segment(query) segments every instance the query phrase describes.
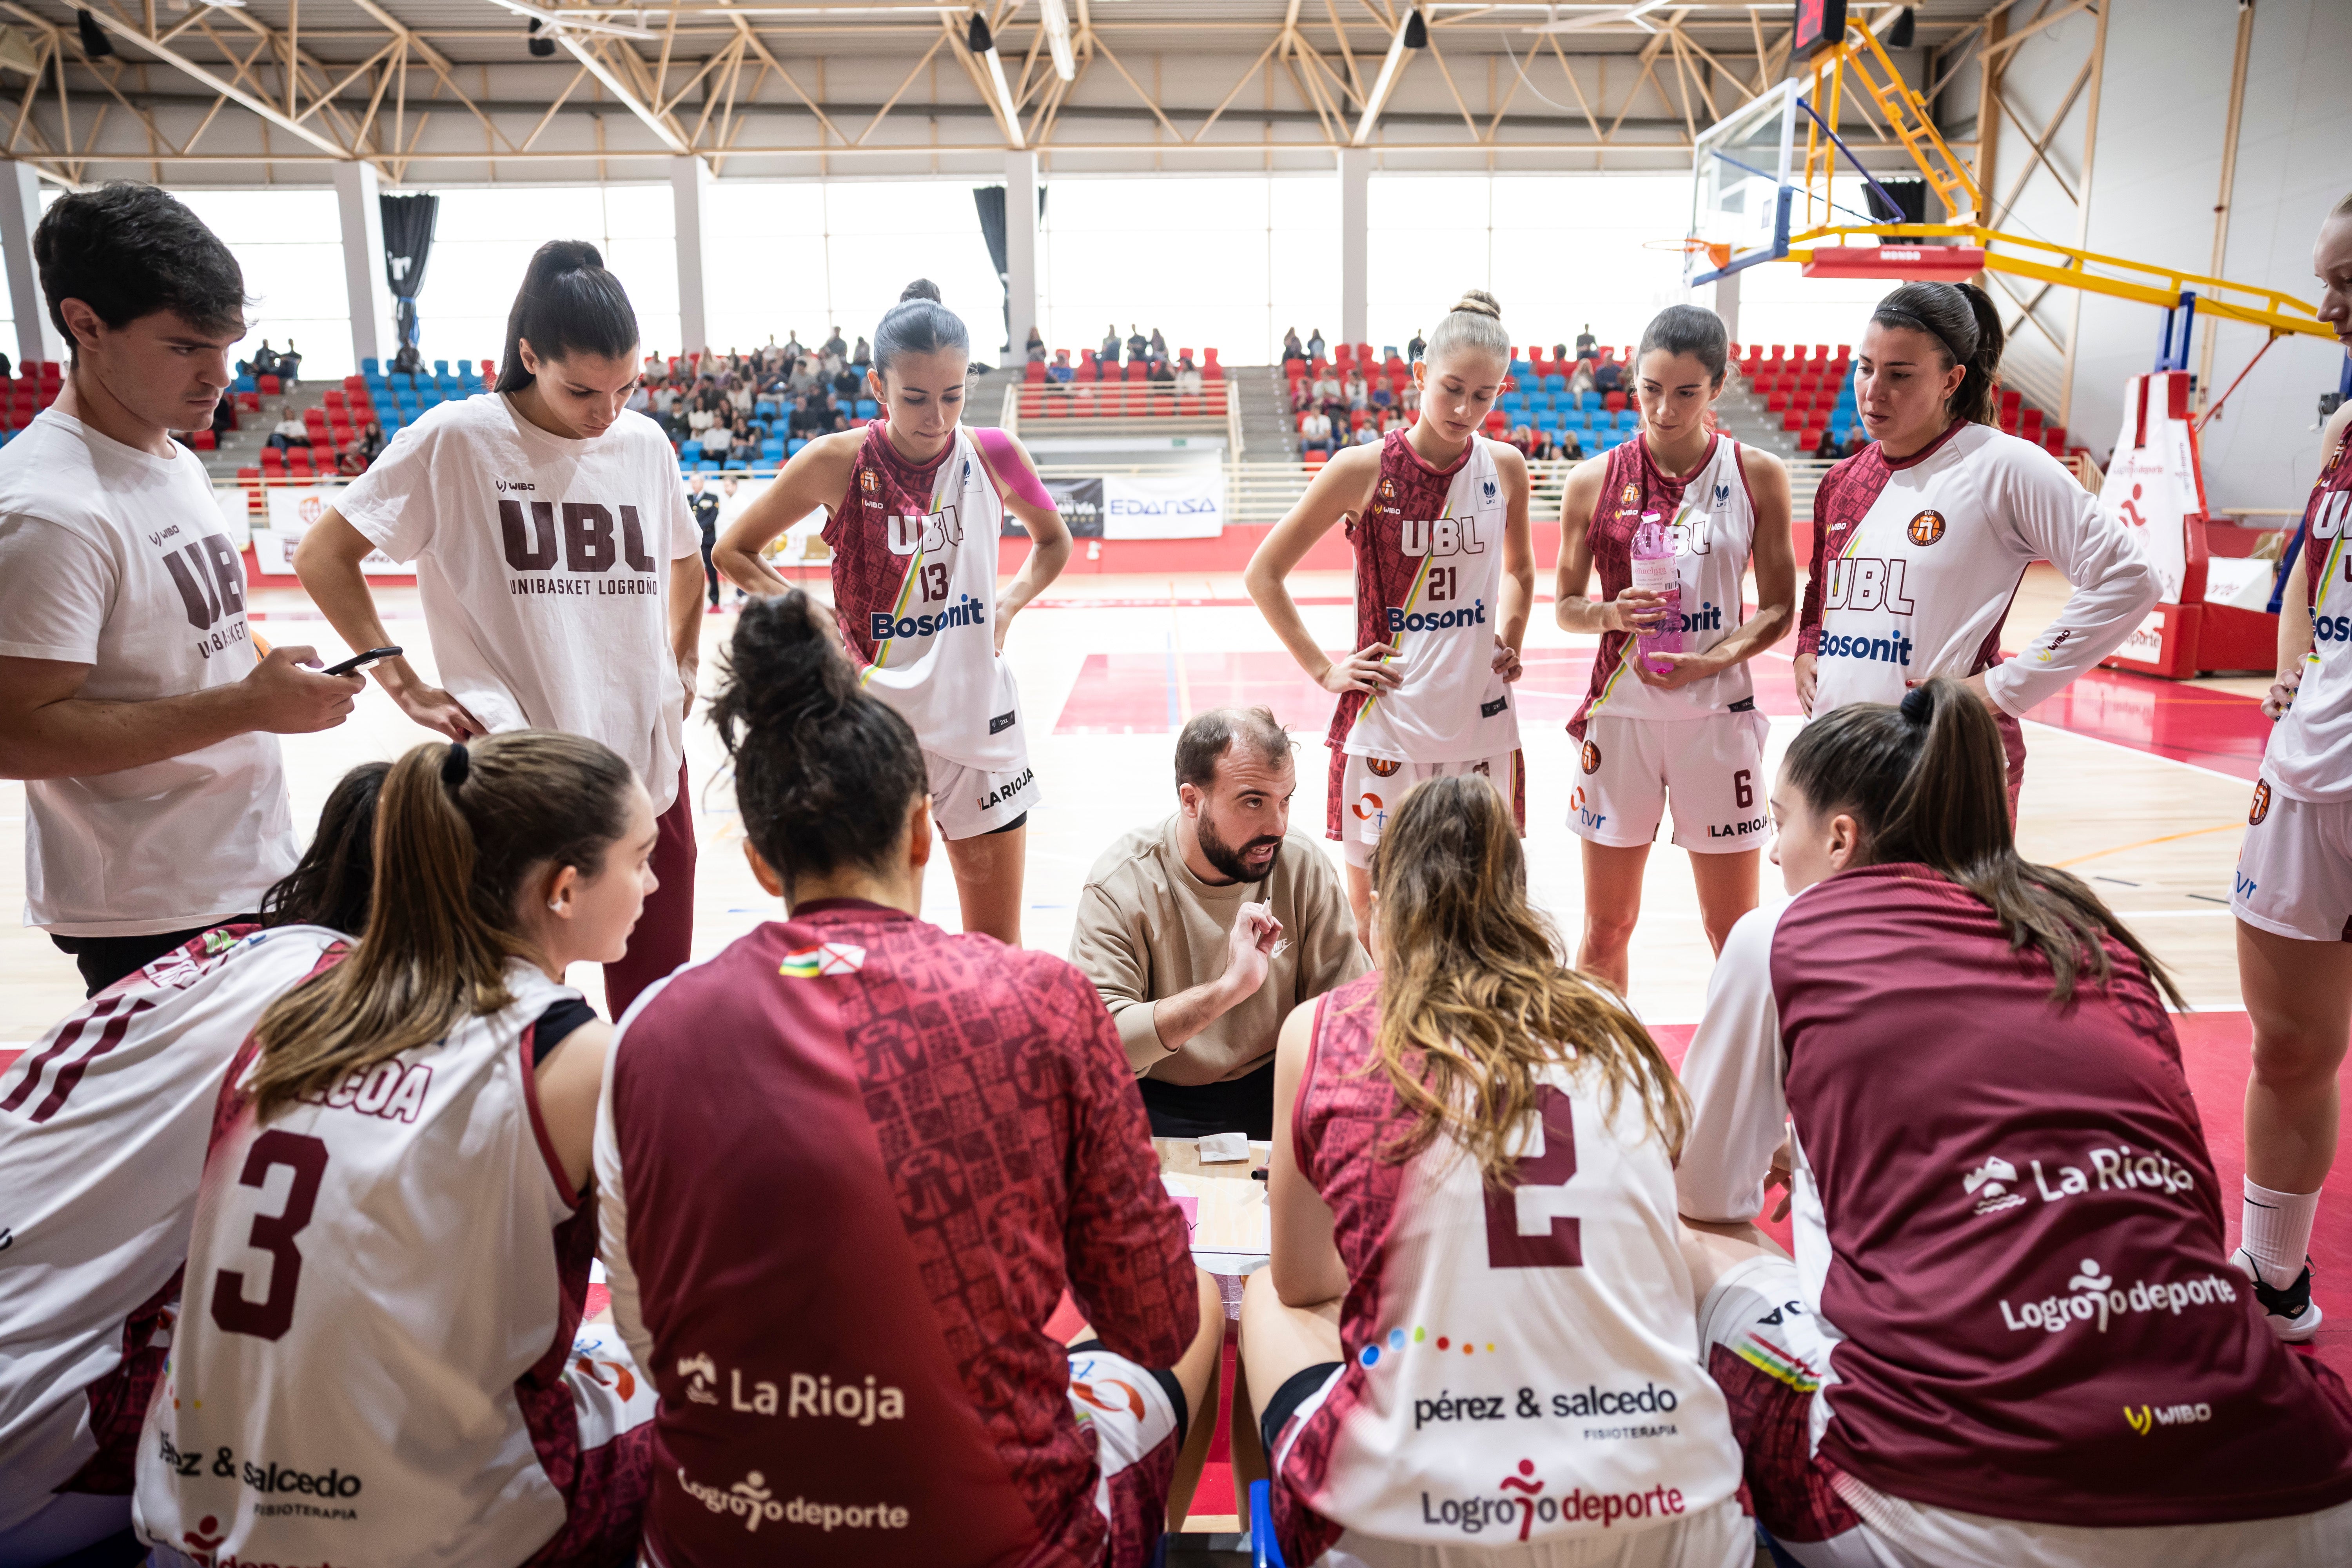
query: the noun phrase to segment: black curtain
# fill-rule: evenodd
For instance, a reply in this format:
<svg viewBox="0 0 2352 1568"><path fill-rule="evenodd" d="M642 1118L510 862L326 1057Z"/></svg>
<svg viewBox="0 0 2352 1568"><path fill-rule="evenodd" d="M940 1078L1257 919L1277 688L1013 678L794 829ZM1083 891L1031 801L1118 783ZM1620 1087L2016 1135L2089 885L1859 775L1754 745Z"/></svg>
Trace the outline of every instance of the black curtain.
<svg viewBox="0 0 2352 1568"><path fill-rule="evenodd" d="M1010 283L1007 254L1006 187L998 185L974 188L973 193L983 237L1003 289L1007 363L1019 363L1025 362L1026 345L1011 342L1010 318ZM1046 188L1041 184L1038 192L1038 215L1041 222L1045 209Z"/></svg>
<svg viewBox="0 0 2352 1568"><path fill-rule="evenodd" d="M387 281L395 300L396 343L406 348L417 345L419 333L415 302L422 287L437 217L438 196L426 194L407 195L383 195L379 197Z"/></svg>

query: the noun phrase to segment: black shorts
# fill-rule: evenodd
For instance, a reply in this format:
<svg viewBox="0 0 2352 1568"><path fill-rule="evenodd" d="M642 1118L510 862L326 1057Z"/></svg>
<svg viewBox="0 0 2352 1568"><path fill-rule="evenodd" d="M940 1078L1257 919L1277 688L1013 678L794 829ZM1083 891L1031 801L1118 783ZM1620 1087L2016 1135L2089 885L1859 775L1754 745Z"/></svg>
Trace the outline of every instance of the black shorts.
<svg viewBox="0 0 2352 1568"><path fill-rule="evenodd" d="M1194 1138L1237 1131L1255 1140L1271 1140L1273 1126L1273 1064L1270 1057L1265 1066L1242 1077L1202 1085L1176 1085L1147 1077L1138 1081L1155 1138Z"/></svg>
<svg viewBox="0 0 2352 1568"><path fill-rule="evenodd" d="M1262 1406L1259 1418L1264 1454L1270 1465L1276 1452L1278 1437L1285 1425L1302 1404L1320 1391L1343 1366L1339 1361L1312 1364L1289 1376Z"/></svg>

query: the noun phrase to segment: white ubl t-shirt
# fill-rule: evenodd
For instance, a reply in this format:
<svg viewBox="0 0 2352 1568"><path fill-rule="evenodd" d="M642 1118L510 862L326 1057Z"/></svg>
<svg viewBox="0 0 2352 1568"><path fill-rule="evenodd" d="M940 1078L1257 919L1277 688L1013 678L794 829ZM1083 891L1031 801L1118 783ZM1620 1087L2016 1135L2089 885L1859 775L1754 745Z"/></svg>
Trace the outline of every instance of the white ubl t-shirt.
<svg viewBox="0 0 2352 1568"><path fill-rule="evenodd" d="M234 684L253 670L242 560L224 524L201 459L183 448L168 458L121 444L50 408L0 450L0 656L88 666L81 700L150 702ZM119 936L189 930L257 908L262 895L298 858L277 736L250 731L175 757L108 773L27 781L26 923L65 936Z"/></svg>
<svg viewBox="0 0 2352 1568"><path fill-rule="evenodd" d="M524 420L503 394L488 393L427 410L335 501L335 510L394 561L414 563L441 685L493 732L539 727L583 735L607 745L637 770L658 814L675 802L682 757L683 693L669 640L667 598L673 563L691 557L699 582L699 538L669 445L652 420L626 410L602 437L560 438Z"/></svg>

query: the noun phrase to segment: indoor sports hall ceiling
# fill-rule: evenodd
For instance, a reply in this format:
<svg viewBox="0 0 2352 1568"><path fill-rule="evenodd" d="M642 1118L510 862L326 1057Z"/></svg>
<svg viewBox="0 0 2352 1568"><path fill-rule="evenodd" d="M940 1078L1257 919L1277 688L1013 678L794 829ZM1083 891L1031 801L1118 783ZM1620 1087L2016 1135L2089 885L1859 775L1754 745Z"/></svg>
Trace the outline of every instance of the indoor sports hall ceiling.
<svg viewBox="0 0 2352 1568"><path fill-rule="evenodd" d="M0 0L0 104L8 115L8 153L62 184L131 175L184 184L326 184L337 163L372 163L386 186L662 178L669 157L697 156L722 178L1002 174L1006 151L1035 150L1046 173L1328 170L1339 147L1368 146L1380 168L1571 172L1687 169L1692 134L1790 70L1790 5L1425 3L1414 26L1400 0L983 0L982 9L888 0L862 4L735 4L700 0L620 8L527 0L100 0L85 14L50 0ZM1853 5L1923 92L1962 77L1989 36L2019 34L2106 0L1926 0L1904 21L1895 6ZM1860 146L1899 153L1865 110L1843 117ZM1938 121L1965 142L1977 110L1973 90Z"/></svg>

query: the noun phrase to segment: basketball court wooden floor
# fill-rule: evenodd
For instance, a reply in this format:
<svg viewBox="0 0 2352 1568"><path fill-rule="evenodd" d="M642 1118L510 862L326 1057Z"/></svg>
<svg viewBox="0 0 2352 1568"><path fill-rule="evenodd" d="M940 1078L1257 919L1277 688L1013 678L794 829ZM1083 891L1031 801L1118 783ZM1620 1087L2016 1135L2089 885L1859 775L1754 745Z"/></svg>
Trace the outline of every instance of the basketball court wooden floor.
<svg viewBox="0 0 2352 1568"><path fill-rule="evenodd" d="M2239 1124L2250 1037L2239 1000L2229 899L2234 861L2267 727L2253 705L2261 680L2242 678L2185 685L2099 671L2031 714L2019 835L2027 856L2084 875L2175 972L2194 1009L2176 1021L2234 1231L2242 1152ZM1268 704L1300 740L1293 828L1320 836L1330 698L1305 680L1231 577L1182 580L1103 577L1066 580L1016 621L1009 636L1045 803L1032 813L1024 938L1033 947L1066 952L1076 898L1092 860L1119 835L1172 810L1171 740L1187 713L1218 703ZM1553 627L1547 579L1519 689L1528 783L1528 848L1534 892L1572 941L1580 908L1578 842L1563 825L1575 779L1565 724L1584 689L1596 642ZM1709 965L1684 854L1663 846L1649 862L1642 922L1632 945L1632 1001L1677 1058L1702 1005ZM700 843L695 952L701 957L779 911L750 878L723 758L709 727L694 719L688 739ZM424 737L373 687L341 730L284 742L298 824L306 832L332 782L355 762L394 755ZM80 1000L74 968L37 931L0 929L0 1065ZM2352 1162L2339 1163L2313 1245L2319 1298L2331 1315L2317 1353L2352 1375ZM344 652L298 591L257 591L257 629L277 645L311 643L331 659ZM1344 575L1307 573L1294 583L1309 626L1328 647L1346 644L1353 623ZM1759 707L1773 719L1773 761L1799 725L1786 644L1757 661ZM2046 567L2035 569L2011 618L2013 640L2051 619L2065 587ZM417 654L427 647L412 590L383 593L392 634ZM926 887L925 916L951 929L958 923L952 883L940 866ZM21 908L23 859L14 841L0 849L0 901ZM715 679L732 615L705 620L704 689ZM0 783L0 829L22 833L24 792ZM1205 1481L1197 1513L1212 1512L1218 1475ZM1767 897L1780 896L1777 871L1765 868ZM596 978L585 973L583 990L602 1003Z"/></svg>

